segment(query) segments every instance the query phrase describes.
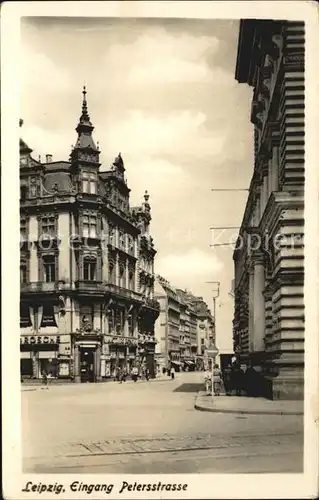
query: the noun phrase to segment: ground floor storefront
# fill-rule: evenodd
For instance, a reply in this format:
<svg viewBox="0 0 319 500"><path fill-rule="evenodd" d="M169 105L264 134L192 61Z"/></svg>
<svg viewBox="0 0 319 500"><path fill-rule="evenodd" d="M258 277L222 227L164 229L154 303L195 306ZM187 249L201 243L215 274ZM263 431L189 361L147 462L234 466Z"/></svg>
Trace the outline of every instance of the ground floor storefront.
<svg viewBox="0 0 319 500"><path fill-rule="evenodd" d="M130 336L108 336L97 333L89 334L76 333L68 335L27 335L21 336L20 344L20 367L22 380L27 379L43 379L45 375L55 379L68 380L76 382L96 382L116 378L119 372L125 372L129 377L133 367L137 367L141 376L147 368L151 378L156 377L156 364L154 358L154 349L155 343L154 339L141 339Z"/></svg>

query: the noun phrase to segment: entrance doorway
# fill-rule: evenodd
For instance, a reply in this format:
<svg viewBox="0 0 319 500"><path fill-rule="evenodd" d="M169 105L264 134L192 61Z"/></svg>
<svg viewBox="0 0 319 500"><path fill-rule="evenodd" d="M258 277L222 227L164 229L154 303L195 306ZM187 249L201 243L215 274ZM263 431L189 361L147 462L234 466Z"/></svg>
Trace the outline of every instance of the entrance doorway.
<svg viewBox="0 0 319 500"><path fill-rule="evenodd" d="M95 371L94 354L95 349L93 348L81 348L80 351L80 368L81 382L85 383L86 382L94 382L95 377L94 375Z"/></svg>

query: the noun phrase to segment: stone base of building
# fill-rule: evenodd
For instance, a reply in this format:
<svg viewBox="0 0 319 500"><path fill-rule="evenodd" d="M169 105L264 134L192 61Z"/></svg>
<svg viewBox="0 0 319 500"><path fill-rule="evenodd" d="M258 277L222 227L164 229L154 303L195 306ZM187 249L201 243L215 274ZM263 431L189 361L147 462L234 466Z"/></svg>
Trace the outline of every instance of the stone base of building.
<svg viewBox="0 0 319 500"><path fill-rule="evenodd" d="M286 377L280 375L272 380L272 400L304 400L304 382L303 378L297 377Z"/></svg>

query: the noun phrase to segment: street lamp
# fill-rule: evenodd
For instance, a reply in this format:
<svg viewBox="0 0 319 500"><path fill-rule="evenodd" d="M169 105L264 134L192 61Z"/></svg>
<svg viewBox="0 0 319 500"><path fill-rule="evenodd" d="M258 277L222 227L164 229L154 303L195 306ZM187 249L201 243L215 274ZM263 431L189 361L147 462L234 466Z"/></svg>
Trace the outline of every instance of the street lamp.
<svg viewBox="0 0 319 500"><path fill-rule="evenodd" d="M216 346L216 300L219 296L220 288L220 282L218 281L210 281L206 283L208 283L214 285L215 285L215 289L213 289L213 306L214 328L214 336L207 350L208 357L211 358L212 369L211 378L212 392L211 390L212 400L214 397L214 387L213 382L214 384L213 375L214 369L215 359L219 353L219 351L217 347Z"/></svg>

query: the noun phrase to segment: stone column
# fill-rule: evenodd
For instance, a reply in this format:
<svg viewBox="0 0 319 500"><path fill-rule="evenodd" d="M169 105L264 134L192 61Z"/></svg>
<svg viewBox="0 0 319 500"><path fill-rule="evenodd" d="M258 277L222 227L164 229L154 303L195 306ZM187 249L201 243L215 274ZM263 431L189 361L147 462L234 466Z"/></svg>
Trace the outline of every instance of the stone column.
<svg viewBox="0 0 319 500"><path fill-rule="evenodd" d="M75 345L74 348L74 355L73 353L74 359L73 361L74 365L74 380L75 382L79 382L81 381L80 366L80 351L79 346Z"/></svg>
<svg viewBox="0 0 319 500"><path fill-rule="evenodd" d="M120 255L116 254L115 272L115 284L118 286L120 286L120 280L119 263L119 256Z"/></svg>
<svg viewBox="0 0 319 500"><path fill-rule="evenodd" d="M263 255L254 257L254 290L253 294L254 302L253 321L254 339L254 351L264 351L265 322L265 301L264 297L265 277L265 272L264 268Z"/></svg>
<svg viewBox="0 0 319 500"><path fill-rule="evenodd" d="M248 306L249 314L249 324L248 322L249 328L249 352L252 352L254 349L254 295L254 269L252 265L249 269L249 308Z"/></svg>
<svg viewBox="0 0 319 500"><path fill-rule="evenodd" d="M125 308L124 317L124 336L127 337L129 336L129 332L128 317L128 308Z"/></svg>
<svg viewBox="0 0 319 500"><path fill-rule="evenodd" d="M38 378L41 377L41 373L39 373L39 365L40 363L36 351L31 351L32 363L32 368L33 376L34 378Z"/></svg>
<svg viewBox="0 0 319 500"><path fill-rule="evenodd" d="M99 382L101 379L101 346L98 346L94 354L94 373L95 381Z"/></svg>
<svg viewBox="0 0 319 500"><path fill-rule="evenodd" d="M264 201L264 210L265 210L268 200L269 196L268 185L268 177L266 174L263 178L263 183Z"/></svg>
<svg viewBox="0 0 319 500"><path fill-rule="evenodd" d="M276 147L273 147L273 151L271 163L271 173L272 171L271 178L272 186L271 190L273 191L277 191L278 189L279 175L279 150L278 146L274 146Z"/></svg>

